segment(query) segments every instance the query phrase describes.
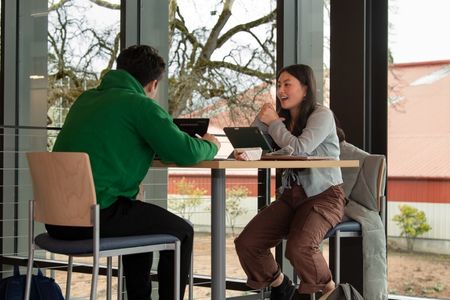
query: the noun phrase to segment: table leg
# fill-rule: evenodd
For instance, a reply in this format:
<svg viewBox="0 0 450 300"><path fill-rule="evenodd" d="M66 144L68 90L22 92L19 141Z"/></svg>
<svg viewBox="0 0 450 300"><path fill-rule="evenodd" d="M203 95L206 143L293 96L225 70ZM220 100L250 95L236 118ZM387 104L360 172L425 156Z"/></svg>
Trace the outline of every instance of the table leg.
<svg viewBox="0 0 450 300"><path fill-rule="evenodd" d="M225 261L226 253L225 241L226 237L225 218L225 209L226 205L225 190L225 169L211 169L211 192L212 190L211 201L211 262L212 267L211 271L212 283L211 287L212 291L212 299L225 299L226 281Z"/></svg>

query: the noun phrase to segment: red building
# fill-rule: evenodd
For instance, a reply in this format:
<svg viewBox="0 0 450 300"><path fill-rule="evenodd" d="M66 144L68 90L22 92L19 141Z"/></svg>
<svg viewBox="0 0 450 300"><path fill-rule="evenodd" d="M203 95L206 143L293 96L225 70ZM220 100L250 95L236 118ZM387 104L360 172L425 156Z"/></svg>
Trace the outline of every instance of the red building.
<svg viewBox="0 0 450 300"><path fill-rule="evenodd" d="M437 61L403 64L392 64L389 69L388 148L388 201L439 203L450 203L450 61ZM217 133L222 133L221 128L228 126L247 126L257 113L257 109L245 111L245 119L239 107L235 107L233 112L235 116L240 116L238 125L229 109L218 109L226 106L225 102L219 102L215 105L185 117L207 116L211 118L210 132ZM255 172L231 172L227 178L227 185L245 185L250 191L249 196L256 196L257 192ZM208 173L200 174L194 172L189 174L175 174L171 173L169 183L169 193L176 193L175 183L184 177L189 181L203 187L209 193L209 180ZM260 105L265 102L274 102L274 89L269 87L266 94L252 95L252 91L243 96L243 101L252 101L256 105ZM231 145L223 144L221 151L225 154L231 153L232 149ZM272 195L275 188L272 180Z"/></svg>
<svg viewBox="0 0 450 300"><path fill-rule="evenodd" d="M389 69L388 149L388 201L450 203L450 61L436 61L434 62L427 62L391 65Z"/></svg>

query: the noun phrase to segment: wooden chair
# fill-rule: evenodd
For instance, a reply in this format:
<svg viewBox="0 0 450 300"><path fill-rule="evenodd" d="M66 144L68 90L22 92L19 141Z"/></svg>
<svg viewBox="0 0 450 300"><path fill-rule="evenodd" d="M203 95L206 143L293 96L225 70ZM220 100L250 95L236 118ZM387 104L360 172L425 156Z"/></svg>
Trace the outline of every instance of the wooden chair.
<svg viewBox="0 0 450 300"><path fill-rule="evenodd" d="M122 255L167 250L174 250L174 290L175 300L180 298L180 242L175 236L164 234L134 236L111 238L100 238L99 233L99 206L96 202L96 193L89 158L86 153L63 152L35 152L27 154L33 186L34 200L30 201L29 212L29 249L25 298L29 300L35 246L53 253L68 255L68 264L66 294L66 299L70 299L70 289L74 256L93 256L92 278L90 296L91 300L96 299L97 284L99 269L99 259L107 256L107 299L111 299L112 273L112 256L119 256L119 262L118 299L122 299L122 270L121 259ZM35 236L34 227L34 221L42 223L55 225L92 227L93 233L93 238L88 240L78 240L72 241L55 239L44 233ZM192 270L191 268L190 281L190 300L192 296Z"/></svg>

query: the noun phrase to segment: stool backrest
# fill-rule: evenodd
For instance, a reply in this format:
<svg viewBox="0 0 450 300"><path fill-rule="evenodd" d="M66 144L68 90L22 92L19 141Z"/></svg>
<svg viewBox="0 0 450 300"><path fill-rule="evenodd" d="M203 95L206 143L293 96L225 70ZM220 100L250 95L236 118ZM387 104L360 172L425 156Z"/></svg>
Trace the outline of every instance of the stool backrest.
<svg viewBox="0 0 450 300"><path fill-rule="evenodd" d="M384 210L385 203L382 202L385 201L385 192L387 176L386 167L386 160L384 156L385 155L375 155L379 157L378 171L377 178L377 200L378 198L377 207L380 212L383 208Z"/></svg>
<svg viewBox="0 0 450 300"><path fill-rule="evenodd" d="M70 226L93 226L92 208L96 203L96 196L94 183L89 158L86 153L68 152L29 152L27 156L32 182L34 198L34 220L46 224Z"/></svg>
<svg viewBox="0 0 450 300"><path fill-rule="evenodd" d="M349 196L349 198L363 205L372 210L380 212L382 208L381 200L384 195L385 175L385 159L383 155L369 154L360 165L360 172L356 182Z"/></svg>
<svg viewBox="0 0 450 300"><path fill-rule="evenodd" d="M344 142L341 145L341 159L358 159L360 163L360 168L341 168L344 184L344 189L346 197L350 200L355 201L369 209L375 211L382 212L384 208L384 198L386 179L386 163L384 155L370 154L348 143Z"/></svg>

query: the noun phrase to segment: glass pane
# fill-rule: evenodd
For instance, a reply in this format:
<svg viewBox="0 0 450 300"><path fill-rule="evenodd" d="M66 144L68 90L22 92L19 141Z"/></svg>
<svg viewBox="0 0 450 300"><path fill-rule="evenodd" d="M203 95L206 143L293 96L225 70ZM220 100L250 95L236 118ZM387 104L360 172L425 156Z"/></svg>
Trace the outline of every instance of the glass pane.
<svg viewBox="0 0 450 300"><path fill-rule="evenodd" d="M169 59L169 111L175 117L195 116L212 118L212 127L219 129L229 124L244 125L252 121L262 102L273 99L273 83L275 70L276 48L275 14L276 0L258 1L222 1L229 4L226 9L223 3L212 2L202 5L194 1L177 1L177 10L170 12L171 21L169 34L171 43Z"/></svg>
<svg viewBox="0 0 450 300"><path fill-rule="evenodd" d="M276 0L201 1L178 0L176 7L170 5L169 20L169 39L170 43L169 64L169 111L173 117L184 118L202 117L211 119L208 132L218 135L222 145L218 157L227 157L233 149L223 134L223 127L232 126L247 126L252 122L263 103L274 102L274 83L276 63L276 29L275 18ZM211 207L210 170L169 169L168 208L193 222L196 230L194 250L194 273L209 276L211 272L210 265L210 235ZM257 187L256 170L227 171L227 208L226 212L227 234L226 247L227 251L226 266L226 277L244 279L245 275L241 268L234 249L234 238L257 212ZM195 288L194 297L201 299L210 299L210 288ZM227 296L238 295L243 293L227 291Z"/></svg>
<svg viewBox="0 0 450 300"><path fill-rule="evenodd" d="M450 44L446 37L450 22L448 15L450 2L443 0L431 0L427 2L427 13L424 13L423 1L413 0L390 0L389 25L389 56L388 82L389 92L388 123L388 263L389 289L390 294L450 299L450 275L449 271L450 253L450 223L448 217L450 210L450 105L449 99L450 89Z"/></svg>
<svg viewBox="0 0 450 300"><path fill-rule="evenodd" d="M84 90L97 84L102 72L110 68L116 56L118 44L120 9L119 0L98 1L98 5L89 0L58 1L38 0L22 0L19 5L4 6L5 1L1 1L3 9L7 8L11 22L7 23L8 33L14 34L11 24L17 25L17 37L18 48L7 52L18 56L13 59L18 63L14 67L17 71L17 86L5 86L6 91L17 90L17 97L10 97L4 108L14 112L9 114L11 121L5 125L18 125L18 128L4 130L2 134L4 163L9 167L3 170L3 193L8 196L8 206L4 208L8 215L4 220L3 230L8 238L3 243L3 255L27 256L27 239L28 202L32 197L31 185L25 153L29 151L40 151L52 148L52 139L59 131L48 127L58 127L63 124L65 113L76 97ZM84 286L75 293L81 292L85 297L89 292L89 285ZM38 254L42 257L53 258L43 251Z"/></svg>
<svg viewBox="0 0 450 300"><path fill-rule="evenodd" d="M327 107L330 107L330 6L331 8L330 0L324 0L323 3L323 102L322 104ZM317 86L321 83L318 81Z"/></svg>
<svg viewBox="0 0 450 300"><path fill-rule="evenodd" d="M85 90L97 86L102 75L107 71L112 68L120 48L119 42L120 26L120 0L97 1L79 0L73 1L49 1L48 26L48 126L61 127L72 103Z"/></svg>

